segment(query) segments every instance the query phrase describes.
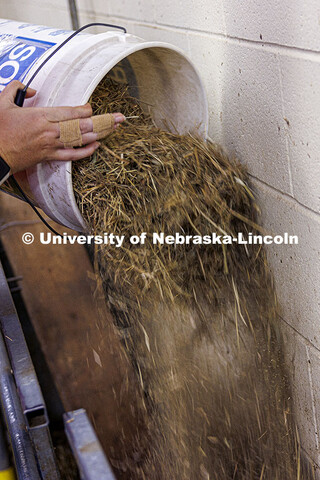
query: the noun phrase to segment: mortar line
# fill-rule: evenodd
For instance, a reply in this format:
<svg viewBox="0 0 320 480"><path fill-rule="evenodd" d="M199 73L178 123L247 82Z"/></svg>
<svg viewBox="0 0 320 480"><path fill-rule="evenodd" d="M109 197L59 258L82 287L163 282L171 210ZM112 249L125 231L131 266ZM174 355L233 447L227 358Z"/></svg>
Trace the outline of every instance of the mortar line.
<svg viewBox="0 0 320 480"><path fill-rule="evenodd" d="M318 352L320 353L320 348L319 348L316 346L307 338L299 331L289 323L285 319L281 314L279 316L281 320L282 321L298 335L304 340L306 344L310 347L314 348Z"/></svg>
<svg viewBox="0 0 320 480"><path fill-rule="evenodd" d="M318 459L317 461L316 461L305 448L301 445L301 449L304 453L307 459L312 463L314 468L315 468L318 473L320 466Z"/></svg>
<svg viewBox="0 0 320 480"><path fill-rule="evenodd" d="M225 31L224 35L227 35L227 29L226 14L224 6L222 9L222 15L223 23L224 33Z"/></svg>
<svg viewBox="0 0 320 480"><path fill-rule="evenodd" d="M153 22L156 23L156 14L155 1L157 0L152 0L152 14Z"/></svg>
<svg viewBox="0 0 320 480"><path fill-rule="evenodd" d="M285 126L285 136L286 150L288 167L289 177L290 189L292 197L294 198L294 194L293 183L291 167L290 150L288 135L288 130ZM281 64L281 60L279 55L277 55L278 69L279 79L280 85L281 105L282 117L285 118L284 101L283 90L282 73Z"/></svg>
<svg viewBox="0 0 320 480"><path fill-rule="evenodd" d="M191 56L191 48L190 35L191 34L187 33L187 51L190 58Z"/></svg>
<svg viewBox="0 0 320 480"><path fill-rule="evenodd" d="M131 23L147 27L160 29L163 28L174 31L182 31L185 33L195 33L210 36L222 40L228 40L232 42L236 42L256 46L256 48L262 47L266 47L270 50L274 50L277 52L283 50L291 53L294 52L302 54L307 54L315 56L320 60L320 50L315 50L308 48L300 47L292 45L284 45L276 42L248 39L227 34L192 28L188 28L180 26L171 25L164 23L152 23L149 21L133 18L125 17L118 14L108 14L96 11L95 14L118 19Z"/></svg>
<svg viewBox="0 0 320 480"><path fill-rule="evenodd" d="M261 184L277 193L286 198L290 201L296 206L298 206L305 210L305 213L310 214L314 216L316 221L320 223L320 212L318 212L303 204L295 198L290 195L287 193L280 190L273 186L272 186L259 178L250 173L249 172L249 176L256 181Z"/></svg>

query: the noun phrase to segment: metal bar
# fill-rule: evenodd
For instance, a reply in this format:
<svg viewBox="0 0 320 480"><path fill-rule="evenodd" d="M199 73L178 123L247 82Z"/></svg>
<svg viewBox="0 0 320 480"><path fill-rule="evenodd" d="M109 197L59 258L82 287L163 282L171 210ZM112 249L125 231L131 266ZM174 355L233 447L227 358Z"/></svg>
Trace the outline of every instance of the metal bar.
<svg viewBox="0 0 320 480"><path fill-rule="evenodd" d="M6 279L7 281L7 283L15 282L23 280L23 277L21 276L12 276L14 277L10 277Z"/></svg>
<svg viewBox="0 0 320 480"><path fill-rule="evenodd" d="M0 322L7 349L6 354L10 368L10 375L12 370L17 388L16 395L20 397L19 408L23 411L25 424L25 430L29 429L29 444L31 440L32 453L36 452L36 457L41 474L42 480L60 480L60 475L57 467L48 427L48 418L46 408L42 394L20 323L9 289L4 272L0 262L0 291L1 295L0 316ZM15 442L15 437L11 437L11 442ZM9 362L7 351L8 351L11 361ZM28 477L20 477L24 479ZM36 479L40 477L33 477Z"/></svg>
<svg viewBox="0 0 320 480"><path fill-rule="evenodd" d="M10 288L10 292L13 293L19 292L22 291L22 287L21 286L17 286L17 287Z"/></svg>
<svg viewBox="0 0 320 480"><path fill-rule="evenodd" d="M11 372L11 367L2 334L0 334L0 395L3 412L10 438L17 474L19 480L40 480L39 474L31 440L29 436L28 431L17 392L13 376Z"/></svg>
<svg viewBox="0 0 320 480"><path fill-rule="evenodd" d="M44 400L37 378L20 323L10 292L1 263L0 264L0 289L1 295L0 318L1 329L3 333L16 383L22 406L23 412L26 418L27 424L30 429L37 428L48 425L48 418Z"/></svg>
<svg viewBox="0 0 320 480"><path fill-rule="evenodd" d="M39 428L30 430L30 436L31 436L36 453L37 458L42 480L60 480L60 474L56 462L50 435L48 427L43 428Z"/></svg>
<svg viewBox="0 0 320 480"><path fill-rule="evenodd" d="M81 409L74 411L65 413L63 416L66 434L78 466L80 474L82 480L116 480L103 450L89 419L88 418L85 409Z"/></svg>
<svg viewBox="0 0 320 480"><path fill-rule="evenodd" d="M5 436L4 423L3 425L2 417L0 420L0 472L4 470L7 470L10 466L8 447Z"/></svg>
<svg viewBox="0 0 320 480"><path fill-rule="evenodd" d="M68 0L69 4L69 10L71 18L73 31L74 30L78 30L79 28L79 19L77 9L76 0Z"/></svg>

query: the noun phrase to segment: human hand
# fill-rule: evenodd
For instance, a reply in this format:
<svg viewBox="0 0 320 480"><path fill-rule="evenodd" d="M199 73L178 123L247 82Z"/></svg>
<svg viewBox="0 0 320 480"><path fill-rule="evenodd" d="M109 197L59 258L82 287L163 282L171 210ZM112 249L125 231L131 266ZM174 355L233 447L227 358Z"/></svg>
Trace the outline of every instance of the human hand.
<svg viewBox="0 0 320 480"><path fill-rule="evenodd" d="M15 97L18 89L24 88L20 81L13 81L0 93L0 155L11 168L11 172L15 173L33 166L42 161L66 161L82 159L91 155L100 146L96 139L101 138L97 133L93 133L92 110L90 104L76 107L41 107L21 108L14 104ZM83 147L77 148L65 148L60 139L60 129L59 122L74 119L79 119ZM114 129L126 118L122 114L114 113ZM33 97L36 93L35 89L28 88L26 98Z"/></svg>

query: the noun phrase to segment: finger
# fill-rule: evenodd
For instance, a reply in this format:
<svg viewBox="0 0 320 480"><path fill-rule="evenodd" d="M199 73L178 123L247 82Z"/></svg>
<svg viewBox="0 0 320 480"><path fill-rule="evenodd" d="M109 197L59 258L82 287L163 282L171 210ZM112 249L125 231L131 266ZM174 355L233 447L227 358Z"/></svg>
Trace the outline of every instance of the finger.
<svg viewBox="0 0 320 480"><path fill-rule="evenodd" d="M90 144L98 140L98 136L97 134L93 132L89 132L82 135L77 145L72 145L78 147ZM71 147L71 145L64 146L64 144L59 138L55 138L55 142L54 143L55 147L59 148L63 148L67 149Z"/></svg>
<svg viewBox="0 0 320 480"><path fill-rule="evenodd" d="M63 161L73 161L82 159L88 157L93 154L96 149L101 145L97 141L83 147L75 149L73 148L66 148L60 149L57 151L57 155L55 157L56 160Z"/></svg>
<svg viewBox="0 0 320 480"><path fill-rule="evenodd" d="M92 117L88 118L84 118L80 119L80 129L82 134L88 133L93 131L93 126ZM119 113L113 113L114 121L114 129L120 123L121 123L125 120L125 116L123 114Z"/></svg>
<svg viewBox="0 0 320 480"><path fill-rule="evenodd" d="M35 95L37 91L34 89L29 87L27 90L26 94L26 98L30 98L34 96Z"/></svg>
<svg viewBox="0 0 320 480"><path fill-rule="evenodd" d="M79 119L79 123L80 133L82 135L88 133L93 132L93 125L92 118L90 117L88 118L83 118ZM51 123L52 131L56 132L55 133L55 136L61 140L60 138L61 136L61 132L63 125L60 124L63 122L68 122L68 119L67 121L57 122ZM96 138L93 139L96 140ZM75 120L77 119L72 119Z"/></svg>
<svg viewBox="0 0 320 480"><path fill-rule="evenodd" d="M115 123L115 117L111 114L102 114L104 115L99 115L95 116L92 118L93 124L93 131L97 133L98 135L98 139L102 139L109 135L109 134L113 132Z"/></svg>
<svg viewBox="0 0 320 480"><path fill-rule="evenodd" d="M18 89L23 89L24 87L24 85L20 82L16 80L14 80L8 84L4 89L1 94L1 98L6 97L6 99L13 103L15 103L14 102Z"/></svg>
<svg viewBox="0 0 320 480"><path fill-rule="evenodd" d="M88 102L86 105L74 107L49 107L43 108L45 115L47 120L51 122L56 122L75 119L80 118L87 118L92 116L92 110L91 106Z"/></svg>
<svg viewBox="0 0 320 480"><path fill-rule="evenodd" d="M80 125L80 130L82 135L91 132L93 132L93 124L91 116L90 118L82 118L79 123Z"/></svg>
<svg viewBox="0 0 320 480"><path fill-rule="evenodd" d="M118 112L117 113L113 113L113 115L115 119L115 129L116 127L116 126L124 121L125 121L126 117L122 114Z"/></svg>
<svg viewBox="0 0 320 480"><path fill-rule="evenodd" d="M61 142L65 148L85 145L94 141L105 137L113 131L119 123L124 120L124 116L119 113L114 114L109 114L96 116L83 119L78 119L66 120L58 122L51 122L52 128L55 132L55 136L59 138L59 142Z"/></svg>
<svg viewBox="0 0 320 480"><path fill-rule="evenodd" d="M91 132L90 132L82 135L82 145L86 145L96 141L98 140L98 136L97 133Z"/></svg>

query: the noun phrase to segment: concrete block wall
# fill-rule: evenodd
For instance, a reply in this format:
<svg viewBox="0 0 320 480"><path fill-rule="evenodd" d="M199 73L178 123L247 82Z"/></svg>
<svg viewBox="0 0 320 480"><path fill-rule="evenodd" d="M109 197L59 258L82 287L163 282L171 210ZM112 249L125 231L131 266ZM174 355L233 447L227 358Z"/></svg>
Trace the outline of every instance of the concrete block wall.
<svg viewBox="0 0 320 480"><path fill-rule="evenodd" d="M320 417L320 266L319 258L320 218L320 8L318 0L271 0L267 2L252 0L241 2L234 0L151 0L78 0L80 22L101 21L123 25L130 32L149 40L161 40L175 44L186 52L198 68L204 81L210 108L210 136L247 165L261 206L265 227L276 234L286 233L299 235L299 246L275 246L269 249L269 256L282 309L282 319L288 365L292 376L293 392L303 448L316 464L320 467L318 428ZM0 0L0 17L66 28L70 27L67 0L25 0L23 10L19 0Z"/></svg>

